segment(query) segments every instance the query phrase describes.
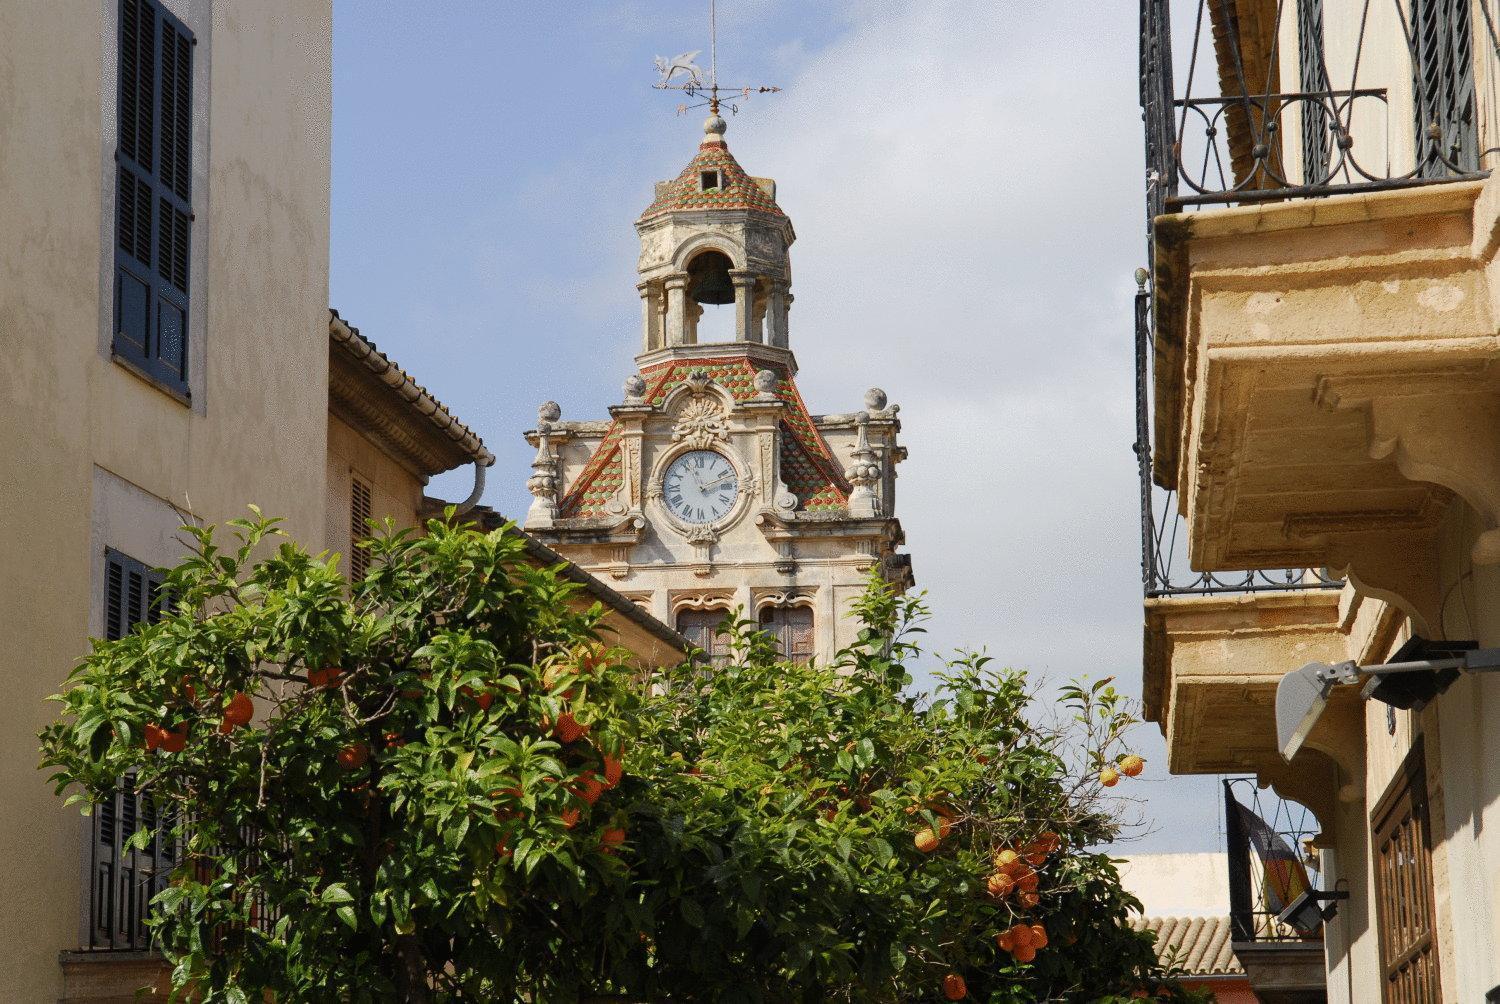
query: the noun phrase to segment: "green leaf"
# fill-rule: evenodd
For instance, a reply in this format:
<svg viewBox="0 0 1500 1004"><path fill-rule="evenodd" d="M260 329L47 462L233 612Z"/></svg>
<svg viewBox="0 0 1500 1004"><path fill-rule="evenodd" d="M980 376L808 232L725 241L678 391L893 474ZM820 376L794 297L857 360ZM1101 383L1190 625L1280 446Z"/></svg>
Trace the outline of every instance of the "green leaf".
<svg viewBox="0 0 1500 1004"><path fill-rule="evenodd" d="M347 905L337 907L336 912L337 916L348 926L352 929L357 929L358 923L354 907Z"/></svg>
<svg viewBox="0 0 1500 1004"><path fill-rule="evenodd" d="M334 883L326 886L321 895L321 901L325 904L344 903L353 902L354 898L341 883Z"/></svg>

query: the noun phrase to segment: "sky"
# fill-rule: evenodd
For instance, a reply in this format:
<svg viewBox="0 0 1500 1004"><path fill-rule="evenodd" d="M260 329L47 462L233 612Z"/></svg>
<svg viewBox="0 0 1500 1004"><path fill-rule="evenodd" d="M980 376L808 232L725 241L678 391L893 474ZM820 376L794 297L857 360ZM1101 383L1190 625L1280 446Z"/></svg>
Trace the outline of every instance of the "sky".
<svg viewBox="0 0 1500 1004"><path fill-rule="evenodd" d="M743 102L725 137L746 171L778 180L778 201L796 226L790 335L801 393L815 412L855 411L867 387L882 386L899 406L909 458L900 468L897 505L918 580L934 611L927 640L945 650L982 648L1048 687L1074 676L1113 676L1125 692L1140 696L1142 625L1138 499L1134 454L1132 273L1144 260L1143 159L1136 77L1138 10L1121 0L1084 4L930 0L919 3L720 0L718 15L720 81L784 88ZM682 96L653 90L653 57L708 48L707 0L549 4L434 2L420 5L335 0L331 303L482 436L497 458L483 501L507 514L524 515L531 452L520 435L550 398L572 419L607 418L640 340L634 223L658 180L674 177L695 153L705 111L675 114ZM1222 800L1214 778L1167 778L1160 732L1150 723L1136 729L1133 744L1151 763L1144 778L1128 782L1145 821L1118 853L1222 850ZM465 470L433 480L432 493L462 499L472 476Z"/></svg>

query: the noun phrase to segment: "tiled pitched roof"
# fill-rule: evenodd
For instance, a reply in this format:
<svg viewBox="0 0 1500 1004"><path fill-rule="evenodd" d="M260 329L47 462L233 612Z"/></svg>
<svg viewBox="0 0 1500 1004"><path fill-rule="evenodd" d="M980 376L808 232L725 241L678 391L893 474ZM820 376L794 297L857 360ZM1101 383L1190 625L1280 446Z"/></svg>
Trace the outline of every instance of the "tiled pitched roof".
<svg viewBox="0 0 1500 1004"><path fill-rule="evenodd" d="M1157 937L1155 948L1158 958L1165 964L1173 964L1192 976L1241 975L1246 972L1231 949L1231 930L1229 917L1158 918L1133 917L1130 922L1133 929L1152 931Z"/></svg>
<svg viewBox="0 0 1500 1004"><path fill-rule="evenodd" d="M835 512L847 509L849 487L826 442L814 424L796 387L785 371L773 366L778 373L777 396L787 404L782 423L781 473L788 489L799 498L799 510L811 512ZM564 496L559 507L562 518L595 518L605 515L605 506L624 481L618 424L614 422ZM742 357L701 361L667 361L641 371L647 385L645 400L660 407L669 392L695 372L702 371L740 402L755 397L754 376L758 366Z"/></svg>
<svg viewBox="0 0 1500 1004"><path fill-rule="evenodd" d="M676 179L661 186L655 199L640 216L641 221L674 210L730 209L757 210L780 216L785 215L770 193L746 173L723 143L704 142L697 154ZM721 172L722 184L718 189L702 190L700 184L700 172L716 169Z"/></svg>
<svg viewBox="0 0 1500 1004"><path fill-rule="evenodd" d="M486 466L494 464L494 458L477 434L467 427L425 388L417 382L356 328L341 318L337 310L329 308L330 346L359 368L364 368L395 407L405 410L413 421L426 425L445 443L451 444L451 455L445 461L449 465L429 472L435 474L472 460Z"/></svg>

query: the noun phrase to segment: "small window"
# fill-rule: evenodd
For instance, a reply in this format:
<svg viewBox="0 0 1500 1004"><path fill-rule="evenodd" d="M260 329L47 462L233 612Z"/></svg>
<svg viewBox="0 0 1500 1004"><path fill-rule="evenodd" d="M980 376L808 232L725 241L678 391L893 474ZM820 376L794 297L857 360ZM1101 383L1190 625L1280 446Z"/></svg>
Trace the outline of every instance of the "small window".
<svg viewBox="0 0 1500 1004"><path fill-rule="evenodd" d="M719 190L722 186L722 179L721 172L717 170L705 170L700 173L700 183L702 191Z"/></svg>
<svg viewBox="0 0 1500 1004"><path fill-rule="evenodd" d="M787 661L802 664L811 662L814 654L813 610L805 606L774 606L762 610L759 619L761 630L770 634L774 640L778 654Z"/></svg>
<svg viewBox="0 0 1500 1004"><path fill-rule="evenodd" d="M351 581L363 579L368 572L370 560L369 550L358 545L369 537L373 508L372 504L373 494L371 486L358 476L352 476L351 482L349 570Z"/></svg>
<svg viewBox="0 0 1500 1004"><path fill-rule="evenodd" d="M719 667L728 665L730 658L730 637L720 630L728 611L721 609L704 610L692 609L681 611L677 618L677 629L692 645L708 654L712 666Z"/></svg>

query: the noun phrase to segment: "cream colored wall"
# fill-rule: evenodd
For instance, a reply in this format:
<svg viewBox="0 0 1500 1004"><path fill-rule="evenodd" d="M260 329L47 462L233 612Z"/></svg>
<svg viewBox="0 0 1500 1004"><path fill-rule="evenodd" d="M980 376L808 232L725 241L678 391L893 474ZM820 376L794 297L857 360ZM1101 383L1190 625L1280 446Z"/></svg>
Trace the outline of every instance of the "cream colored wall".
<svg viewBox="0 0 1500 1004"><path fill-rule="evenodd" d="M101 600L94 574L97 525L122 541L135 499L152 499L159 514L169 503L209 522L240 515L249 501L286 518L289 531L313 541L323 537L323 457L326 423L328 192L331 83L329 2L168 0L197 36L192 328L198 338L192 407L185 406L108 359L112 226L104 209L113 199L115 1L69 3L0 5L0 212L7 238L0 252L0 330L6 350L0 381L0 506L6 517L0 559L7 571L0 604L10 634L0 656L7 694L0 706L1 887L7 891L0 921L0 1000L54 1002L61 991L57 953L81 943L80 821L75 809L64 809L36 767L36 732L55 715L45 702L83 651ZM96 471L105 472L109 490L96 490Z"/></svg>
<svg viewBox="0 0 1500 1004"><path fill-rule="evenodd" d="M399 528L417 525L424 483L360 433L336 416L330 414L327 418L326 505L326 547L345 556L339 567L347 572L351 538L351 496L352 476L356 474L372 486L372 517L378 521L391 518Z"/></svg>

